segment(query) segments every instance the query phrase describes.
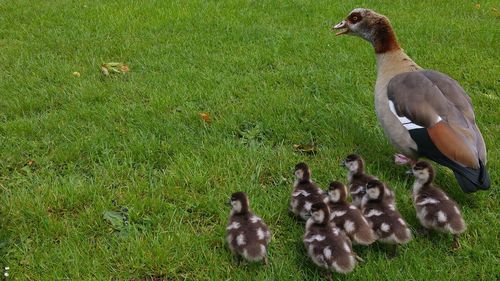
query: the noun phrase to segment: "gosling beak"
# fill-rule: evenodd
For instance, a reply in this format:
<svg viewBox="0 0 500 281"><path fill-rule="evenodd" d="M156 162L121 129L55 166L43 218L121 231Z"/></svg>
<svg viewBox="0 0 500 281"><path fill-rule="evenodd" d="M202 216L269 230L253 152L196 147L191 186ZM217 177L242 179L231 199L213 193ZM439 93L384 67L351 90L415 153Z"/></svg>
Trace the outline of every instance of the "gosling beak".
<svg viewBox="0 0 500 281"><path fill-rule="evenodd" d="M350 31L349 27L348 29L347 21L345 20L344 20L337 24L338 25L333 26L333 30L338 30L340 31L335 34L337 36L349 33Z"/></svg>

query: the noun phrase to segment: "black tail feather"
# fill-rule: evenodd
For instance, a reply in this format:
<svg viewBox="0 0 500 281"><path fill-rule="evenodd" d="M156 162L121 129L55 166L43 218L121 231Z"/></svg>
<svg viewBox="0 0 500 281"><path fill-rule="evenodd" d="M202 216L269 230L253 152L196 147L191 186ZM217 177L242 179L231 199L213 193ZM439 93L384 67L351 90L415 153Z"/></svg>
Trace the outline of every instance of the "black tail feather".
<svg viewBox="0 0 500 281"><path fill-rule="evenodd" d="M440 164L449 168L454 172L456 179L463 191L467 193L475 192L479 190L487 190L490 186L490 179L486 168L480 159L479 160L480 167L476 169L465 167L453 161L441 153L437 147L433 143L428 134L427 129L424 128L420 129L409 130L412 139L418 144L418 151L420 155L428 158L439 164Z"/></svg>
<svg viewBox="0 0 500 281"><path fill-rule="evenodd" d="M480 161L480 169L475 169L463 167L455 168L457 167L451 167L454 173L456 179L463 191L469 193L478 191L478 189L485 190L489 189L490 185L490 179L487 171L482 162Z"/></svg>

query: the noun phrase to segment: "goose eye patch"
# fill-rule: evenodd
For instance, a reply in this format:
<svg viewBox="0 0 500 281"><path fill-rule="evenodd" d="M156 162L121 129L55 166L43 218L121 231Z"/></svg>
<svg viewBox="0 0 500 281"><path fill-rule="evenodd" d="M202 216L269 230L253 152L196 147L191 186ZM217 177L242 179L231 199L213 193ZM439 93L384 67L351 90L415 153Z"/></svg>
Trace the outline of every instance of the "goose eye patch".
<svg viewBox="0 0 500 281"><path fill-rule="evenodd" d="M350 22L354 23L359 22L362 18L360 14L358 13L354 13L350 15L349 20Z"/></svg>

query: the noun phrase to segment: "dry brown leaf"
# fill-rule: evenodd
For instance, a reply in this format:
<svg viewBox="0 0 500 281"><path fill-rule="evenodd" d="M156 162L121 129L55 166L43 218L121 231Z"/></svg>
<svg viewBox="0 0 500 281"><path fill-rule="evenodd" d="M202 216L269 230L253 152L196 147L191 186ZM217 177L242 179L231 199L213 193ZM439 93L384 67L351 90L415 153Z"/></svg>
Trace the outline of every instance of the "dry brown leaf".
<svg viewBox="0 0 500 281"><path fill-rule="evenodd" d="M317 146L316 148L315 144L294 144L293 147L294 151L297 152L308 154L316 154L317 152Z"/></svg>
<svg viewBox="0 0 500 281"><path fill-rule="evenodd" d="M118 62L108 62L110 63L105 63L101 65L101 71L105 76L109 76L111 74L124 74L130 71L129 67L126 64Z"/></svg>
<svg viewBox="0 0 500 281"><path fill-rule="evenodd" d="M204 122L209 123L211 122L211 119L208 113L199 113L200 117Z"/></svg>

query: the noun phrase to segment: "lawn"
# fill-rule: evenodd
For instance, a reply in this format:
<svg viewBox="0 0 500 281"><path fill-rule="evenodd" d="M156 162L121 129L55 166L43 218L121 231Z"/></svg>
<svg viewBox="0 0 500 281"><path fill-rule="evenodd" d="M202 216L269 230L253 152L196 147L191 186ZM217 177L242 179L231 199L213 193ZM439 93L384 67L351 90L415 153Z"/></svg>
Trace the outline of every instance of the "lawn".
<svg viewBox="0 0 500 281"><path fill-rule="evenodd" d="M473 99L477 119L488 148L492 188L485 192L464 195L449 170L438 169L437 183L460 204L468 226L459 251L450 252L451 237L435 233L414 238L393 261L386 258L386 247L379 244L356 250L367 262L340 280L493 280L500 275L499 199L500 141L500 3L491 1L393 1L205 1L197 0L175 1L4 1L0 1L0 265L9 267L10 280L321 280L321 272L308 259L301 240L304 226L287 215L292 180L292 167L301 160L311 165L314 179L324 188L331 179L346 181L346 174L338 162L349 153L358 152L367 160L367 169L394 188L400 212L415 230L418 226L410 196L411 179L404 174L406 167L393 165L393 148L384 137L374 112L375 59L371 45L357 38L332 36L331 27L359 5L373 9L390 17L403 49L421 66L445 72L459 81ZM223 239L229 210L225 203L233 191L247 191L253 210L267 222L273 234L267 267L257 264L235 266ZM101 64L112 61L125 62L131 70L127 74L105 77L99 70ZM318 153L310 155L294 151L294 145L314 144Z"/></svg>

